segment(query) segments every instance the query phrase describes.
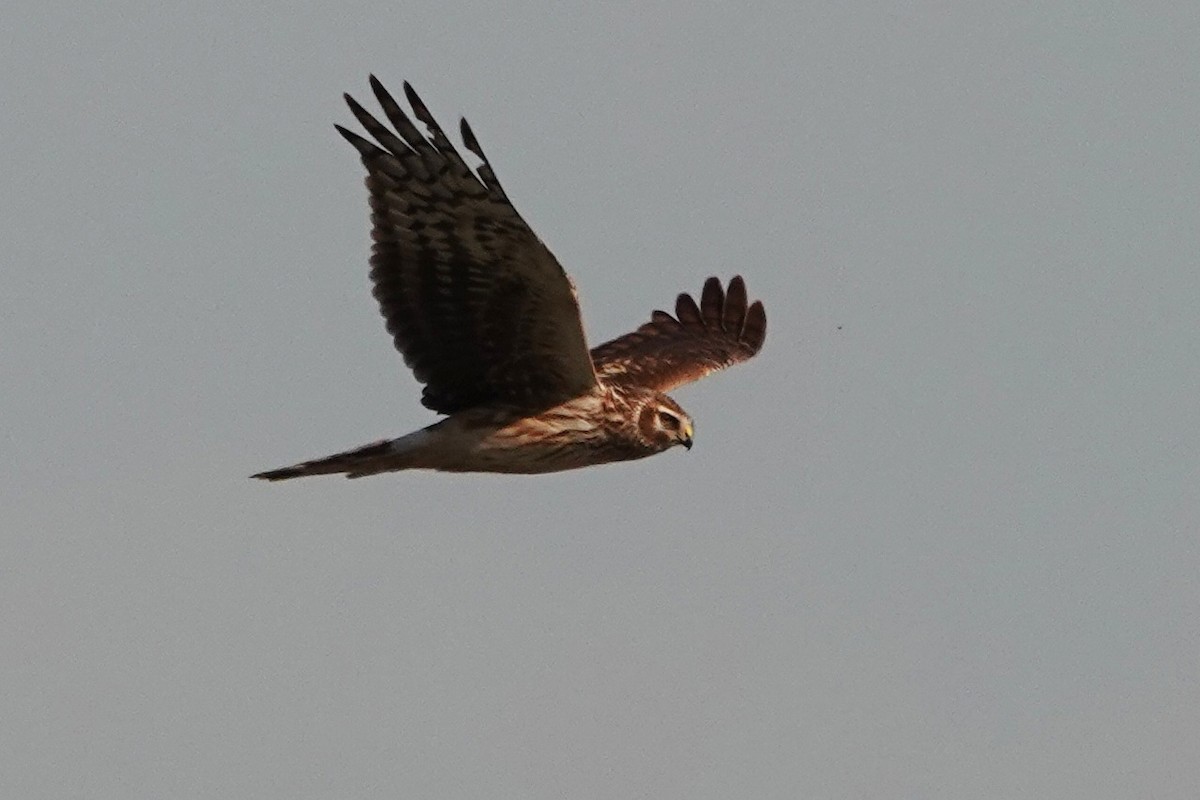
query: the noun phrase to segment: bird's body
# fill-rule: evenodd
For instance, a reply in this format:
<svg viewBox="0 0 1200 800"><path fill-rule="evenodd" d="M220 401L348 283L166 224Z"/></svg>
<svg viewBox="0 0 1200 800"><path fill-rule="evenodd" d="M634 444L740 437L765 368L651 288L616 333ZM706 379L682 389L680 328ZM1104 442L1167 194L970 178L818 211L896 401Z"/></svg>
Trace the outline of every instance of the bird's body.
<svg viewBox="0 0 1200 800"><path fill-rule="evenodd" d="M532 415L528 409L512 407L481 407L460 412L430 426L397 439L384 440L335 455L255 475L272 481L307 475L341 473L354 477L408 469L429 469L451 472L488 472L518 474L540 474L651 456L681 442L691 448L692 426L683 411L666 396L654 397L646 393L639 397L646 414L657 414L661 404L682 416L679 433L655 429L653 423L630 411L634 406L628 392L606 386Z"/></svg>
<svg viewBox="0 0 1200 800"><path fill-rule="evenodd" d="M698 305L688 294L678 296L675 317L658 310L638 329L588 351L573 286L559 264L511 206L465 120L461 129L468 149L484 162L474 170L466 165L410 86L404 86L414 113L430 133L423 136L374 77L372 87L395 131L389 130L347 96L351 109L379 145L339 127L339 131L358 149L367 168L375 242L371 261L374 292L395 342L424 388L423 404L449 417L412 434L253 476L271 481L316 474L344 474L351 478L405 469L536 474L646 457L680 444L691 448L693 427L689 416L664 391L757 354L766 335L762 303L749 303L741 277L734 277L726 290L716 278L708 278Z"/></svg>

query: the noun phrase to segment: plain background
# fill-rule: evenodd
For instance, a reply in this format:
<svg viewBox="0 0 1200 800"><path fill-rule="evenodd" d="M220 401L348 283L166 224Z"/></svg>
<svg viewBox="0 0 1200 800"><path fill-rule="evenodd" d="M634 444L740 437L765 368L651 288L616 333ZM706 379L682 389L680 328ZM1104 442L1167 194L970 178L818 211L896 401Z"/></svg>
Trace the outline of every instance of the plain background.
<svg viewBox="0 0 1200 800"><path fill-rule="evenodd" d="M0 59L3 292L0 298L0 529L0 795L9 798L1194 798L1200 795L1200 412L1200 274L1200 8L1194 3L501 3L171 4L109 1L8 7ZM742 273L769 310L768 344L757 360L675 393L697 420L697 445L641 462L537 478L411 474L264 485L246 475L432 423L379 320L366 280L368 225L361 166L331 123L353 124L340 92L369 101L368 72L396 89L408 78L449 130L466 113L516 205L575 277L593 342L627 331L711 274Z"/></svg>

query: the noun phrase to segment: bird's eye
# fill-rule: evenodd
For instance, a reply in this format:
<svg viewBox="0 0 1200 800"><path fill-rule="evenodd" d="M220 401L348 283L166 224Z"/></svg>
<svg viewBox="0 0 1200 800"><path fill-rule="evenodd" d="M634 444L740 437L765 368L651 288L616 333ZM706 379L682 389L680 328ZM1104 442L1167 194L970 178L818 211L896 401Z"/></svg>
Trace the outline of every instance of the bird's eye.
<svg viewBox="0 0 1200 800"><path fill-rule="evenodd" d="M680 422L678 418L672 414L661 410L658 414L659 421L663 428L670 431L677 431L680 426Z"/></svg>

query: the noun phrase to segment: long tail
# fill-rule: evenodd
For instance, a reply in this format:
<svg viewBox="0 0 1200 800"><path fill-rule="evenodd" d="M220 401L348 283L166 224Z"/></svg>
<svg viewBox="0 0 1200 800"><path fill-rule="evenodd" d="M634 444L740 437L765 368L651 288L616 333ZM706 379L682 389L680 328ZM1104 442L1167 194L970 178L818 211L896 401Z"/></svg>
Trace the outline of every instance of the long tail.
<svg viewBox="0 0 1200 800"><path fill-rule="evenodd" d="M250 477L270 481L278 481L314 475L346 473L347 477L353 478L405 468L409 465L405 456L405 449L397 446L401 440L382 440L361 447L322 458L259 473Z"/></svg>

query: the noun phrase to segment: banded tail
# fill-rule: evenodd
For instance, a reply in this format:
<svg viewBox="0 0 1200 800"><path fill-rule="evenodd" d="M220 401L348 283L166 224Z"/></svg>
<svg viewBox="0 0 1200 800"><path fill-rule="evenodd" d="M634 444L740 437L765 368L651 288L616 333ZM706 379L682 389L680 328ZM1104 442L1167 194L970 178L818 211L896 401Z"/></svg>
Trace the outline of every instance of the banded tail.
<svg viewBox="0 0 1200 800"><path fill-rule="evenodd" d="M399 446L403 439L393 439L374 442L364 446L325 457L255 474L250 477L274 482L307 476L345 473L347 478L357 478L382 472L398 470L411 466L407 457L412 448Z"/></svg>

